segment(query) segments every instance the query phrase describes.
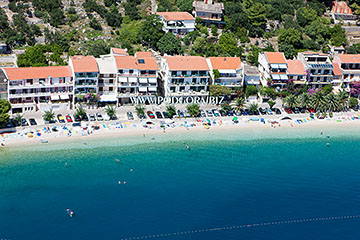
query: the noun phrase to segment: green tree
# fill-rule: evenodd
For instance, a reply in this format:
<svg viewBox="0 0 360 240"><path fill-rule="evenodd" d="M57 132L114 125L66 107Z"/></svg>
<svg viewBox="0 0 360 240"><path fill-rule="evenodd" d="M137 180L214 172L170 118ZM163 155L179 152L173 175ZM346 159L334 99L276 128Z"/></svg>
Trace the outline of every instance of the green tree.
<svg viewBox="0 0 360 240"><path fill-rule="evenodd" d="M139 38L140 37L142 44L150 47L156 48L159 41L163 36L165 34L163 30L162 29L163 25L157 15L150 15L146 17L141 29Z"/></svg>
<svg viewBox="0 0 360 240"><path fill-rule="evenodd" d="M80 104L80 106L76 108L75 116L76 116L83 120L86 116L86 111Z"/></svg>
<svg viewBox="0 0 360 240"><path fill-rule="evenodd" d="M330 112L338 111L339 109L339 100L337 96L333 93L330 93L325 96L325 97L327 104L327 108L329 111Z"/></svg>
<svg viewBox="0 0 360 240"><path fill-rule="evenodd" d="M19 113L18 112L15 116L14 120L20 125L22 122L23 115Z"/></svg>
<svg viewBox="0 0 360 240"><path fill-rule="evenodd" d="M297 56L297 51L295 49L293 45L288 44L284 43L286 44L280 44L279 47L279 51L284 53L285 57L287 58L285 59L292 59Z"/></svg>
<svg viewBox="0 0 360 240"><path fill-rule="evenodd" d="M8 114L11 109L11 105L9 101L2 99L0 99L0 126L4 126L9 120L9 114Z"/></svg>
<svg viewBox="0 0 360 240"><path fill-rule="evenodd" d="M166 108L166 112L167 112L169 117L172 118L176 115L176 107L173 105L167 105Z"/></svg>
<svg viewBox="0 0 360 240"><path fill-rule="evenodd" d="M137 114L138 117L141 118L144 116L145 116L145 107L142 105L137 105L135 108L135 110Z"/></svg>
<svg viewBox="0 0 360 240"><path fill-rule="evenodd" d="M221 109L227 113L231 110L232 110L231 106L227 103L224 103L221 105Z"/></svg>
<svg viewBox="0 0 360 240"><path fill-rule="evenodd" d="M270 109L272 109L275 104L276 104L275 101L271 100L270 100L266 103L268 103Z"/></svg>
<svg viewBox="0 0 360 240"><path fill-rule="evenodd" d="M349 102L349 107L352 108L356 107L359 103L357 98L353 97L350 97Z"/></svg>
<svg viewBox="0 0 360 240"><path fill-rule="evenodd" d="M283 100L285 105L290 108L295 108L299 105L298 100L296 96L291 94L291 95L288 96Z"/></svg>
<svg viewBox="0 0 360 240"><path fill-rule="evenodd" d="M339 92L337 96L339 100L339 110L344 111L347 106L348 106L349 94L347 92L343 91L342 91L340 92Z"/></svg>
<svg viewBox="0 0 360 240"><path fill-rule="evenodd" d="M193 2L193 0L176 0L176 4L178 7L180 12L181 11L185 11L191 13L193 8L192 4Z"/></svg>
<svg viewBox="0 0 360 240"><path fill-rule="evenodd" d="M302 34L298 29L292 28L288 28L290 29L282 29L278 37L278 40L280 44L286 44L291 45L295 48L300 48L301 46Z"/></svg>
<svg viewBox="0 0 360 240"><path fill-rule="evenodd" d="M302 7L296 11L296 19L300 26L305 27L305 26L310 24L318 18L317 13L314 9L305 7Z"/></svg>
<svg viewBox="0 0 360 240"><path fill-rule="evenodd" d="M106 43L104 40L99 40L95 42L94 42L89 46L87 51L88 55L92 55L96 57L99 57L100 55L104 55L109 53L110 49L110 48Z"/></svg>
<svg viewBox="0 0 360 240"><path fill-rule="evenodd" d="M239 110L244 107L245 103L245 102L244 98L240 97L238 98L236 98L235 101L236 108Z"/></svg>
<svg viewBox="0 0 360 240"><path fill-rule="evenodd" d="M298 101L300 106L304 108L310 108L312 103L311 98L309 94L305 92L298 96Z"/></svg>
<svg viewBox="0 0 360 240"><path fill-rule="evenodd" d="M114 105L107 105L107 107L105 109L106 114L111 118L109 119L116 119L116 109Z"/></svg>
<svg viewBox="0 0 360 240"><path fill-rule="evenodd" d="M110 12L107 12L105 16L106 21L109 26L114 27L120 27L122 22L122 16L119 12L116 6L114 5L113 4L110 8Z"/></svg>
<svg viewBox="0 0 360 240"><path fill-rule="evenodd" d="M321 92L317 92L316 94L312 95L311 96L311 104L312 108L313 108L317 111L322 111L326 110L326 107L327 103L323 93Z"/></svg>
<svg viewBox="0 0 360 240"><path fill-rule="evenodd" d="M175 37L172 33L168 32L161 38L157 44L158 50L163 54L171 54L169 55L179 54L181 51L181 44L180 40Z"/></svg>
<svg viewBox="0 0 360 240"><path fill-rule="evenodd" d="M207 51L207 44L208 44L206 39L203 37L197 37L192 46L192 49L197 53L202 54L200 55L205 55Z"/></svg>
<svg viewBox="0 0 360 240"><path fill-rule="evenodd" d="M255 32L257 32L256 36L262 36L263 29L266 27L266 20L265 15L266 17L265 10L266 10L264 5L262 3L258 2L257 2L253 4L252 3L248 11L248 15L249 21L252 26L253 27Z"/></svg>
<svg viewBox="0 0 360 240"><path fill-rule="evenodd" d="M259 107L258 108L258 104L256 103L251 103L249 106L249 110L253 112L257 112Z"/></svg>
<svg viewBox="0 0 360 240"><path fill-rule="evenodd" d="M18 57L17 61L17 65L20 67L30 67L47 66L48 62L44 53L45 52L44 47L43 45L38 44L32 47L29 47L26 49L24 54L20 54Z"/></svg>
<svg viewBox="0 0 360 240"><path fill-rule="evenodd" d="M49 111L45 111L43 117L43 118L45 122L49 122L55 119L55 115L53 111L51 110L47 110Z"/></svg>
<svg viewBox="0 0 360 240"><path fill-rule="evenodd" d="M137 1L126 1L125 5L124 6L125 11L125 15L130 17L131 20L139 20L141 18L138 11L137 6Z"/></svg>
<svg viewBox="0 0 360 240"><path fill-rule="evenodd" d="M215 85L210 85L210 90L209 88L210 94L210 96L217 97L222 96L226 96L231 94L231 92L230 88L226 87L227 86Z"/></svg>
<svg viewBox="0 0 360 240"><path fill-rule="evenodd" d="M249 85L247 86L246 87L245 93L247 99L248 98L250 97L248 96L256 96L258 92L258 89L255 87L257 86Z"/></svg>
<svg viewBox="0 0 360 240"><path fill-rule="evenodd" d="M240 57L242 52L242 48L238 46L238 42L236 38L233 33L224 33L220 36L219 41L219 45L221 46L222 50L223 53L228 56L238 56Z"/></svg>
<svg viewBox="0 0 360 240"><path fill-rule="evenodd" d="M336 46L341 46L346 44L346 38L345 29L343 29L339 24L335 24L333 28L330 29L330 33L331 37L330 40L331 44L335 45Z"/></svg>
<svg viewBox="0 0 360 240"><path fill-rule="evenodd" d="M198 104L195 103L187 105L187 109L191 117L197 117L200 113L200 106Z"/></svg>
<svg viewBox="0 0 360 240"><path fill-rule="evenodd" d="M323 85L322 90L324 93L326 95L332 92L333 90L333 86L330 84L324 86Z"/></svg>
<svg viewBox="0 0 360 240"><path fill-rule="evenodd" d="M217 37L218 35L218 29L215 25L211 25L211 32L214 37Z"/></svg>

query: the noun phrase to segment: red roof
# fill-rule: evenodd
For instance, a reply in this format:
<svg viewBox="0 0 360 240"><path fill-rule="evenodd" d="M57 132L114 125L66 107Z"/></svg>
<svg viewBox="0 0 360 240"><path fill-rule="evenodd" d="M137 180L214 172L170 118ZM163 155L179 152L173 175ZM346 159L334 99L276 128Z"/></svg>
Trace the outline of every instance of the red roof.
<svg viewBox="0 0 360 240"><path fill-rule="evenodd" d="M325 53L321 53L312 51L304 51L306 52L302 52L301 54L306 55L318 55L323 56L327 56L329 55Z"/></svg>
<svg viewBox="0 0 360 240"><path fill-rule="evenodd" d="M152 57L152 53L150 52L136 52L135 55L137 58L151 58Z"/></svg>
<svg viewBox="0 0 360 240"><path fill-rule="evenodd" d="M340 59L341 63L360 63L360 54L339 54L338 57Z"/></svg>
<svg viewBox="0 0 360 240"><path fill-rule="evenodd" d="M199 70L204 71L208 71L210 70L205 58L198 56L169 56L165 58L167 59L166 60L170 70L173 71L180 71L185 70L183 71L192 70L196 71Z"/></svg>
<svg viewBox="0 0 360 240"><path fill-rule="evenodd" d="M240 69L242 66L241 61L239 57L211 57L209 58L213 69L235 69L233 70Z"/></svg>
<svg viewBox="0 0 360 240"><path fill-rule="evenodd" d="M286 64L286 60L284 54L281 52L265 52L265 55L268 61L268 63L273 64Z"/></svg>
<svg viewBox="0 0 360 240"><path fill-rule="evenodd" d="M303 64L300 60L287 60L288 67L287 69L289 74L292 75L305 75L306 73L305 68Z"/></svg>
<svg viewBox="0 0 360 240"><path fill-rule="evenodd" d="M189 13L187 12L157 12L156 14L164 17L165 19L165 20L169 21L174 20L172 21L181 20L195 20L193 16Z"/></svg>
<svg viewBox="0 0 360 240"><path fill-rule="evenodd" d="M342 72L338 63L333 63L335 62L332 63L333 67L333 72L335 76L341 76L342 74Z"/></svg>
<svg viewBox="0 0 360 240"><path fill-rule="evenodd" d="M115 56L116 65L118 69L131 69L150 70L157 70L158 68L155 58L136 58L133 56Z"/></svg>
<svg viewBox="0 0 360 240"><path fill-rule="evenodd" d="M99 72L98 66L96 61L94 57L92 56L72 56L71 59L74 71L75 72L79 73L80 72Z"/></svg>
<svg viewBox="0 0 360 240"><path fill-rule="evenodd" d="M32 79L39 79L51 77L51 78L72 77L72 72L70 67L68 66L49 66L45 67L37 67L15 68L3 68L6 73L8 80L13 80Z"/></svg>
<svg viewBox="0 0 360 240"><path fill-rule="evenodd" d="M342 1L333 1L333 4L331 12L333 13L342 14L346 14L350 15L352 14L352 10L348 5L346 2Z"/></svg>
<svg viewBox="0 0 360 240"><path fill-rule="evenodd" d="M112 53L117 55L121 55L128 56L128 54L126 50L125 49L115 48L111 48Z"/></svg>

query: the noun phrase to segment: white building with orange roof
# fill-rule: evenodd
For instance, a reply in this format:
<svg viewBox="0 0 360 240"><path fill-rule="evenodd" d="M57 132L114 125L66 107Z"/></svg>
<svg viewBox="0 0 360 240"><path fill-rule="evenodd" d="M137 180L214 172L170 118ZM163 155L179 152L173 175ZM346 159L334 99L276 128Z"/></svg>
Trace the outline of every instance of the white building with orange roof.
<svg viewBox="0 0 360 240"><path fill-rule="evenodd" d="M37 67L15 68L3 68L8 84L8 99L12 106L12 113L21 113L41 110L45 110L51 108L55 110L63 106L69 108L71 100L73 99L73 76L71 68L68 66L49 66L45 67Z"/></svg>
<svg viewBox="0 0 360 240"><path fill-rule="evenodd" d="M162 59L161 68L163 72L164 84L164 91L166 97L175 96L194 96L203 97L208 96L209 92L210 74L210 69L207 62L205 58L198 56L167 56Z"/></svg>
<svg viewBox="0 0 360 240"><path fill-rule="evenodd" d="M311 51L304 52L298 53L298 58L304 65L307 72L307 82L310 88L320 88L324 86L332 83L333 77L333 66L328 55L329 54L315 52Z"/></svg>
<svg viewBox="0 0 360 240"><path fill-rule="evenodd" d="M353 15L352 9L348 6L347 2L343 1L333 1L331 12L331 15L334 20L335 23L337 23L341 21L346 22L355 22L357 18L357 16L355 15Z"/></svg>
<svg viewBox="0 0 360 240"><path fill-rule="evenodd" d="M106 55L96 59L96 61L99 69L98 86L98 94L100 95L99 104L101 106L108 103L111 104L116 104L117 102L117 69L114 57L113 57L109 55Z"/></svg>
<svg viewBox="0 0 360 240"><path fill-rule="evenodd" d="M127 56L115 56L118 83L117 87L118 95L118 99L119 104L125 104L131 102L131 97L144 96L151 97L155 97L158 93L158 85L157 81L158 73L158 67L155 58L151 57L148 53L138 52L136 55L141 57Z"/></svg>
<svg viewBox="0 0 360 240"><path fill-rule="evenodd" d="M335 64L337 64L342 74L342 82L347 86L350 82L355 81L360 81L360 54L339 54L334 57L333 62Z"/></svg>
<svg viewBox="0 0 360 240"><path fill-rule="evenodd" d="M163 24L163 31L167 33L168 32L170 32L178 36L183 36L190 32L195 30L195 19L190 13L186 12L157 12L156 14L158 15L160 19Z"/></svg>
<svg viewBox="0 0 360 240"><path fill-rule="evenodd" d="M258 61L258 66L260 74L260 81L263 86L268 86L268 85L277 87L282 88L284 87L288 80L288 70L287 62L283 53L281 52L264 52L259 54Z"/></svg>
<svg viewBox="0 0 360 240"><path fill-rule="evenodd" d="M244 68L239 57L211 57L207 59L207 61L210 68L210 73L212 80L212 84L226 86L233 90L237 87L242 87L244 79ZM214 75L219 74L219 77Z"/></svg>
<svg viewBox="0 0 360 240"><path fill-rule="evenodd" d="M116 48L111 48L110 51L110 55L113 56L128 56L127 50L126 49Z"/></svg>
<svg viewBox="0 0 360 240"><path fill-rule="evenodd" d="M294 85L301 86L303 87L306 83L306 78L307 72L306 72L304 64L303 65L302 61L295 59L297 60L287 60L288 68L288 78L289 80L293 80Z"/></svg>
<svg viewBox="0 0 360 240"><path fill-rule="evenodd" d="M74 78L74 85L75 101L84 101L84 95L88 93L97 94L98 92L98 85L99 69L95 57L91 56L72 56L69 60L69 65L72 70Z"/></svg>

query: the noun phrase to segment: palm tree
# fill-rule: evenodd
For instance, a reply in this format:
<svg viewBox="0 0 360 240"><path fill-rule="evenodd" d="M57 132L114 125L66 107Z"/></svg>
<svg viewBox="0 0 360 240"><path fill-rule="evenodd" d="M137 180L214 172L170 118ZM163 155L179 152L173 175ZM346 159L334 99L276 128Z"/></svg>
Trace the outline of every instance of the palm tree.
<svg viewBox="0 0 360 240"><path fill-rule="evenodd" d="M349 96L347 92L343 91L342 91L338 93L339 105L339 110L344 111L345 107L346 109L348 105L348 98Z"/></svg>
<svg viewBox="0 0 360 240"><path fill-rule="evenodd" d="M105 109L106 114L111 118L109 119L115 119L116 117L116 110L115 106L112 105L108 105Z"/></svg>
<svg viewBox="0 0 360 240"><path fill-rule="evenodd" d="M325 97L327 104L327 108L329 112L331 112L338 111L339 109L339 100L338 96L337 96L333 93L329 93L329 94L325 96Z"/></svg>
<svg viewBox="0 0 360 240"><path fill-rule="evenodd" d="M249 106L249 110L255 113L256 112L258 111L258 104L256 103L251 103Z"/></svg>
<svg viewBox="0 0 360 240"><path fill-rule="evenodd" d="M298 105L298 100L296 96L294 95L291 95L287 96L284 100L285 105L290 108L296 108Z"/></svg>
<svg viewBox="0 0 360 240"><path fill-rule="evenodd" d="M191 116L192 117L196 117L198 116L200 112L200 108L198 104L194 103L192 104L187 105L187 109L189 113Z"/></svg>
<svg viewBox="0 0 360 240"><path fill-rule="evenodd" d="M311 104L313 108L317 111L324 111L326 109L326 105L327 103L325 98L322 92L317 92L317 93L311 96Z"/></svg>
<svg viewBox="0 0 360 240"><path fill-rule="evenodd" d="M298 101L301 107L306 108L310 108L311 106L311 98L309 94L308 93L304 93L298 96Z"/></svg>
<svg viewBox="0 0 360 240"><path fill-rule="evenodd" d="M268 103L270 109L272 109L275 104L276 104L276 102L272 100L270 100L266 103Z"/></svg>
<svg viewBox="0 0 360 240"><path fill-rule="evenodd" d="M167 105L166 107L166 111L169 117L171 118L176 115L176 107L173 105Z"/></svg>
<svg viewBox="0 0 360 240"><path fill-rule="evenodd" d="M55 114L51 111L53 110L48 110L50 111L45 111L43 117L43 119L47 122L49 122L55 119Z"/></svg>
<svg viewBox="0 0 360 240"><path fill-rule="evenodd" d="M24 115L22 115L19 113L17 113L14 119L15 119L15 121L19 124L21 124L23 116Z"/></svg>
<svg viewBox="0 0 360 240"><path fill-rule="evenodd" d="M75 115L80 118L83 119L86 117L86 111L80 104L80 106L76 108L76 110Z"/></svg>
<svg viewBox="0 0 360 240"><path fill-rule="evenodd" d="M135 110L137 114L137 115L139 118L143 118L145 115L145 107L141 105L137 105L135 108Z"/></svg>
<svg viewBox="0 0 360 240"><path fill-rule="evenodd" d="M244 107L245 103L245 101L243 97L240 97L236 98L236 108L239 110Z"/></svg>

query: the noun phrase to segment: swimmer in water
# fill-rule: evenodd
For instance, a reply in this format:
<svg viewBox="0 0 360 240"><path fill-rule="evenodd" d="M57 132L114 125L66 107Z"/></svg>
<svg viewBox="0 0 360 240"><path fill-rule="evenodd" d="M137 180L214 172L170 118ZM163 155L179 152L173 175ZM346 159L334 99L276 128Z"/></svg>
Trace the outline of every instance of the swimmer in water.
<svg viewBox="0 0 360 240"><path fill-rule="evenodd" d="M325 144L329 147L330 145L330 143Z"/></svg>
<svg viewBox="0 0 360 240"><path fill-rule="evenodd" d="M135 171L131 168L130 171L131 172Z"/></svg>
<svg viewBox="0 0 360 240"><path fill-rule="evenodd" d="M116 158L115 157L115 162L120 162L120 159Z"/></svg>
<svg viewBox="0 0 360 240"><path fill-rule="evenodd" d="M83 143L83 145L87 145L87 143Z"/></svg>
<svg viewBox="0 0 360 240"><path fill-rule="evenodd" d="M190 151L191 150L189 145L187 143L186 145L187 149Z"/></svg>
<svg viewBox="0 0 360 240"><path fill-rule="evenodd" d="M119 186L121 183L121 181L118 181Z"/></svg>
<svg viewBox="0 0 360 240"><path fill-rule="evenodd" d="M323 135L323 132L320 132L320 135Z"/></svg>
<svg viewBox="0 0 360 240"><path fill-rule="evenodd" d="M155 140L155 138L153 136L151 140Z"/></svg>
<svg viewBox="0 0 360 240"><path fill-rule="evenodd" d="M327 137L328 138L330 138L329 134Z"/></svg>
<svg viewBox="0 0 360 240"><path fill-rule="evenodd" d="M66 161L65 166L69 166L69 163L67 162Z"/></svg>

